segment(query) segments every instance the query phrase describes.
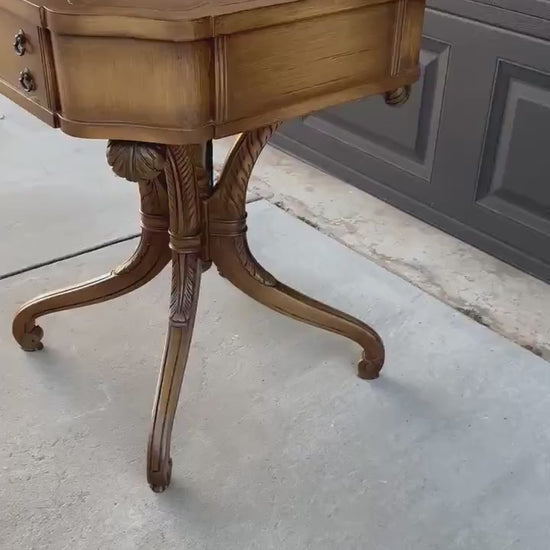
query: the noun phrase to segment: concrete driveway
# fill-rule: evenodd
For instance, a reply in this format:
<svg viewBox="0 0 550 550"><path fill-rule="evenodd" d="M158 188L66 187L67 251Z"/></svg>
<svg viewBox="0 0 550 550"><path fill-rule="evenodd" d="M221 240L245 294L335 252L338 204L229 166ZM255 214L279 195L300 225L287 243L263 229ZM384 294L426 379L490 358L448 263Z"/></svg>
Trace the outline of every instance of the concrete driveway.
<svg viewBox="0 0 550 550"><path fill-rule="evenodd" d="M0 409L2 432L0 443L0 549L48 549L325 550L504 550L547 550L550 533L550 373L548 363L475 322L267 202L259 201L250 206L251 246L258 257L282 280L313 296L356 315L376 327L385 340L389 357L382 378L370 384L354 377L359 351L353 343L278 315L249 300L210 270L204 277L195 335L174 433L172 487L161 496L150 492L145 480L145 448L155 382L167 320L169 271L141 290L116 301L43 319L45 350L25 355L10 337L13 310L36 294L106 272L132 253L133 239L0 280ZM47 130L21 113L7 126L11 137L0 153L3 169L0 184L0 275L129 236L137 229L135 188L111 177L102 160L104 144L74 141ZM17 140L27 143L25 152L16 147Z"/></svg>

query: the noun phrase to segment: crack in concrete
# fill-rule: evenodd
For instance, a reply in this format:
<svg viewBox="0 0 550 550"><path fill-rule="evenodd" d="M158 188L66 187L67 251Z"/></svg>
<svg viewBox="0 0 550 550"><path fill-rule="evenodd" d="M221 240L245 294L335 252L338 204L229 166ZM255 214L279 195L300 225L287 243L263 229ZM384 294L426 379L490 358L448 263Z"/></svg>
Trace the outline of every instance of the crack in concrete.
<svg viewBox="0 0 550 550"><path fill-rule="evenodd" d="M358 221L345 218L331 219L317 213L312 212L308 206L298 199L281 193L275 195L271 192L270 197L263 197L271 203L344 245L364 257L383 267L392 273L406 280L421 290L438 299L480 324L489 328L520 345L525 349L546 360L550 360L550 348L541 346L534 342L526 342L504 327L500 321L488 310L480 305L449 295L437 278L435 274L420 262L410 262L402 258L389 256L377 250L375 245L367 244L368 253L353 246L345 240L345 236L334 232L333 228L340 226L343 233L352 234L357 232L356 226L350 232L348 225ZM407 275L407 270L422 278L422 284ZM256 178L271 190L270 184L260 178ZM262 194L262 190L257 185L254 192Z"/></svg>
<svg viewBox="0 0 550 550"><path fill-rule="evenodd" d="M6 279L31 271L50 265L90 253L113 245L132 240L140 236L140 233L138 233L112 240L81 250L38 263L34 264L0 275L0 281Z"/></svg>

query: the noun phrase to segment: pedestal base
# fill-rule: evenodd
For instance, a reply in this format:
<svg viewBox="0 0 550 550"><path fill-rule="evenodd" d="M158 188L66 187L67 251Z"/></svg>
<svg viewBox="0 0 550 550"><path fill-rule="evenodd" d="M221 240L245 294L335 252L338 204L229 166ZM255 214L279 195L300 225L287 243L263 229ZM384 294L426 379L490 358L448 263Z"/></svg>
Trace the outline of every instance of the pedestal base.
<svg viewBox="0 0 550 550"><path fill-rule="evenodd" d="M127 262L108 274L85 283L41 296L27 303L17 312L13 324L14 337L26 352L42 349L42 329L35 324L36 319L47 314L102 302L128 293L154 278L172 260L172 278L168 333L154 405L148 446L147 475L150 486L156 492L163 492L170 483L172 467L170 452L171 433L190 346L199 294L201 273L214 262L221 274L249 296L269 307L291 317L352 339L364 349L358 368L359 377L371 380L377 378L384 362L384 346L378 334L363 322L312 299L282 284L257 262L249 250L246 234L246 193L253 166L278 124L241 134L230 154L216 186L212 186L211 167L211 145L168 146L131 142L108 142L108 160L117 175L139 183L141 199L142 235L136 252Z"/></svg>

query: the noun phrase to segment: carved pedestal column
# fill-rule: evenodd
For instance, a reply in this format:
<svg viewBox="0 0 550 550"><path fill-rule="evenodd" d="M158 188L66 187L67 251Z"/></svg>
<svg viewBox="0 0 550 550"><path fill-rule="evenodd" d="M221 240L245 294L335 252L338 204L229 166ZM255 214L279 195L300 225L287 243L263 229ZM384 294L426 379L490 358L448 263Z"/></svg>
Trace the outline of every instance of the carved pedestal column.
<svg viewBox="0 0 550 550"><path fill-rule="evenodd" d="M171 296L167 340L161 366L153 410L148 446L147 477L153 491L162 492L170 483L172 464L170 453L171 433L190 347L199 293L201 273L214 261L221 274L248 295L269 307L291 317L342 335L358 343L363 348L363 357L359 364L359 376L366 379L377 378L384 361L384 347L377 333L363 322L308 297L282 284L256 261L249 248L246 233L246 196L249 179L259 155L278 125L276 124L241 135L229 156L216 187L212 187L210 145L169 146L119 141L109 141L107 158L117 175L138 183L141 196L142 236L137 249L131 259L105 276L67 289L42 296L24 305L16 315L13 327L14 335L23 348L30 351L41 348L42 329L34 324L37 317L45 314L104 301L126 293L152 279L172 259Z"/></svg>

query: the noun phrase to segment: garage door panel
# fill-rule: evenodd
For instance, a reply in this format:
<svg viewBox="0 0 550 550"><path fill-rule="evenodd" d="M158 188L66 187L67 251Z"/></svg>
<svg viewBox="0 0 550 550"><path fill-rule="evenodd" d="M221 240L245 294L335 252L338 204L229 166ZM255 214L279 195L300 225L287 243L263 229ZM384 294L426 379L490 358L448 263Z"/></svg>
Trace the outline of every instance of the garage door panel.
<svg viewBox="0 0 550 550"><path fill-rule="evenodd" d="M410 103L398 109L387 107L381 98L373 98L322 112L283 126L281 138L273 140L294 153L359 187L545 280L550 280L550 61L550 20L534 18L532 8L543 4L523 3L525 14L504 10L483 2L451 2L447 0L430 0L425 21L425 37L422 55L423 79L414 86Z"/></svg>
<svg viewBox="0 0 550 550"><path fill-rule="evenodd" d="M481 168L476 194L477 203L528 227L550 235L550 157L547 137L550 126L550 75L531 68L517 65L501 59L498 64L496 82Z"/></svg>
<svg viewBox="0 0 550 550"><path fill-rule="evenodd" d="M394 108L387 108L382 97L374 97L329 109L323 112L306 118L304 124L341 140L360 151L373 156L429 182L432 170L437 131L440 119L442 102L449 57L449 44L432 39L424 38L421 55L422 78L413 86L410 99L406 105Z"/></svg>

